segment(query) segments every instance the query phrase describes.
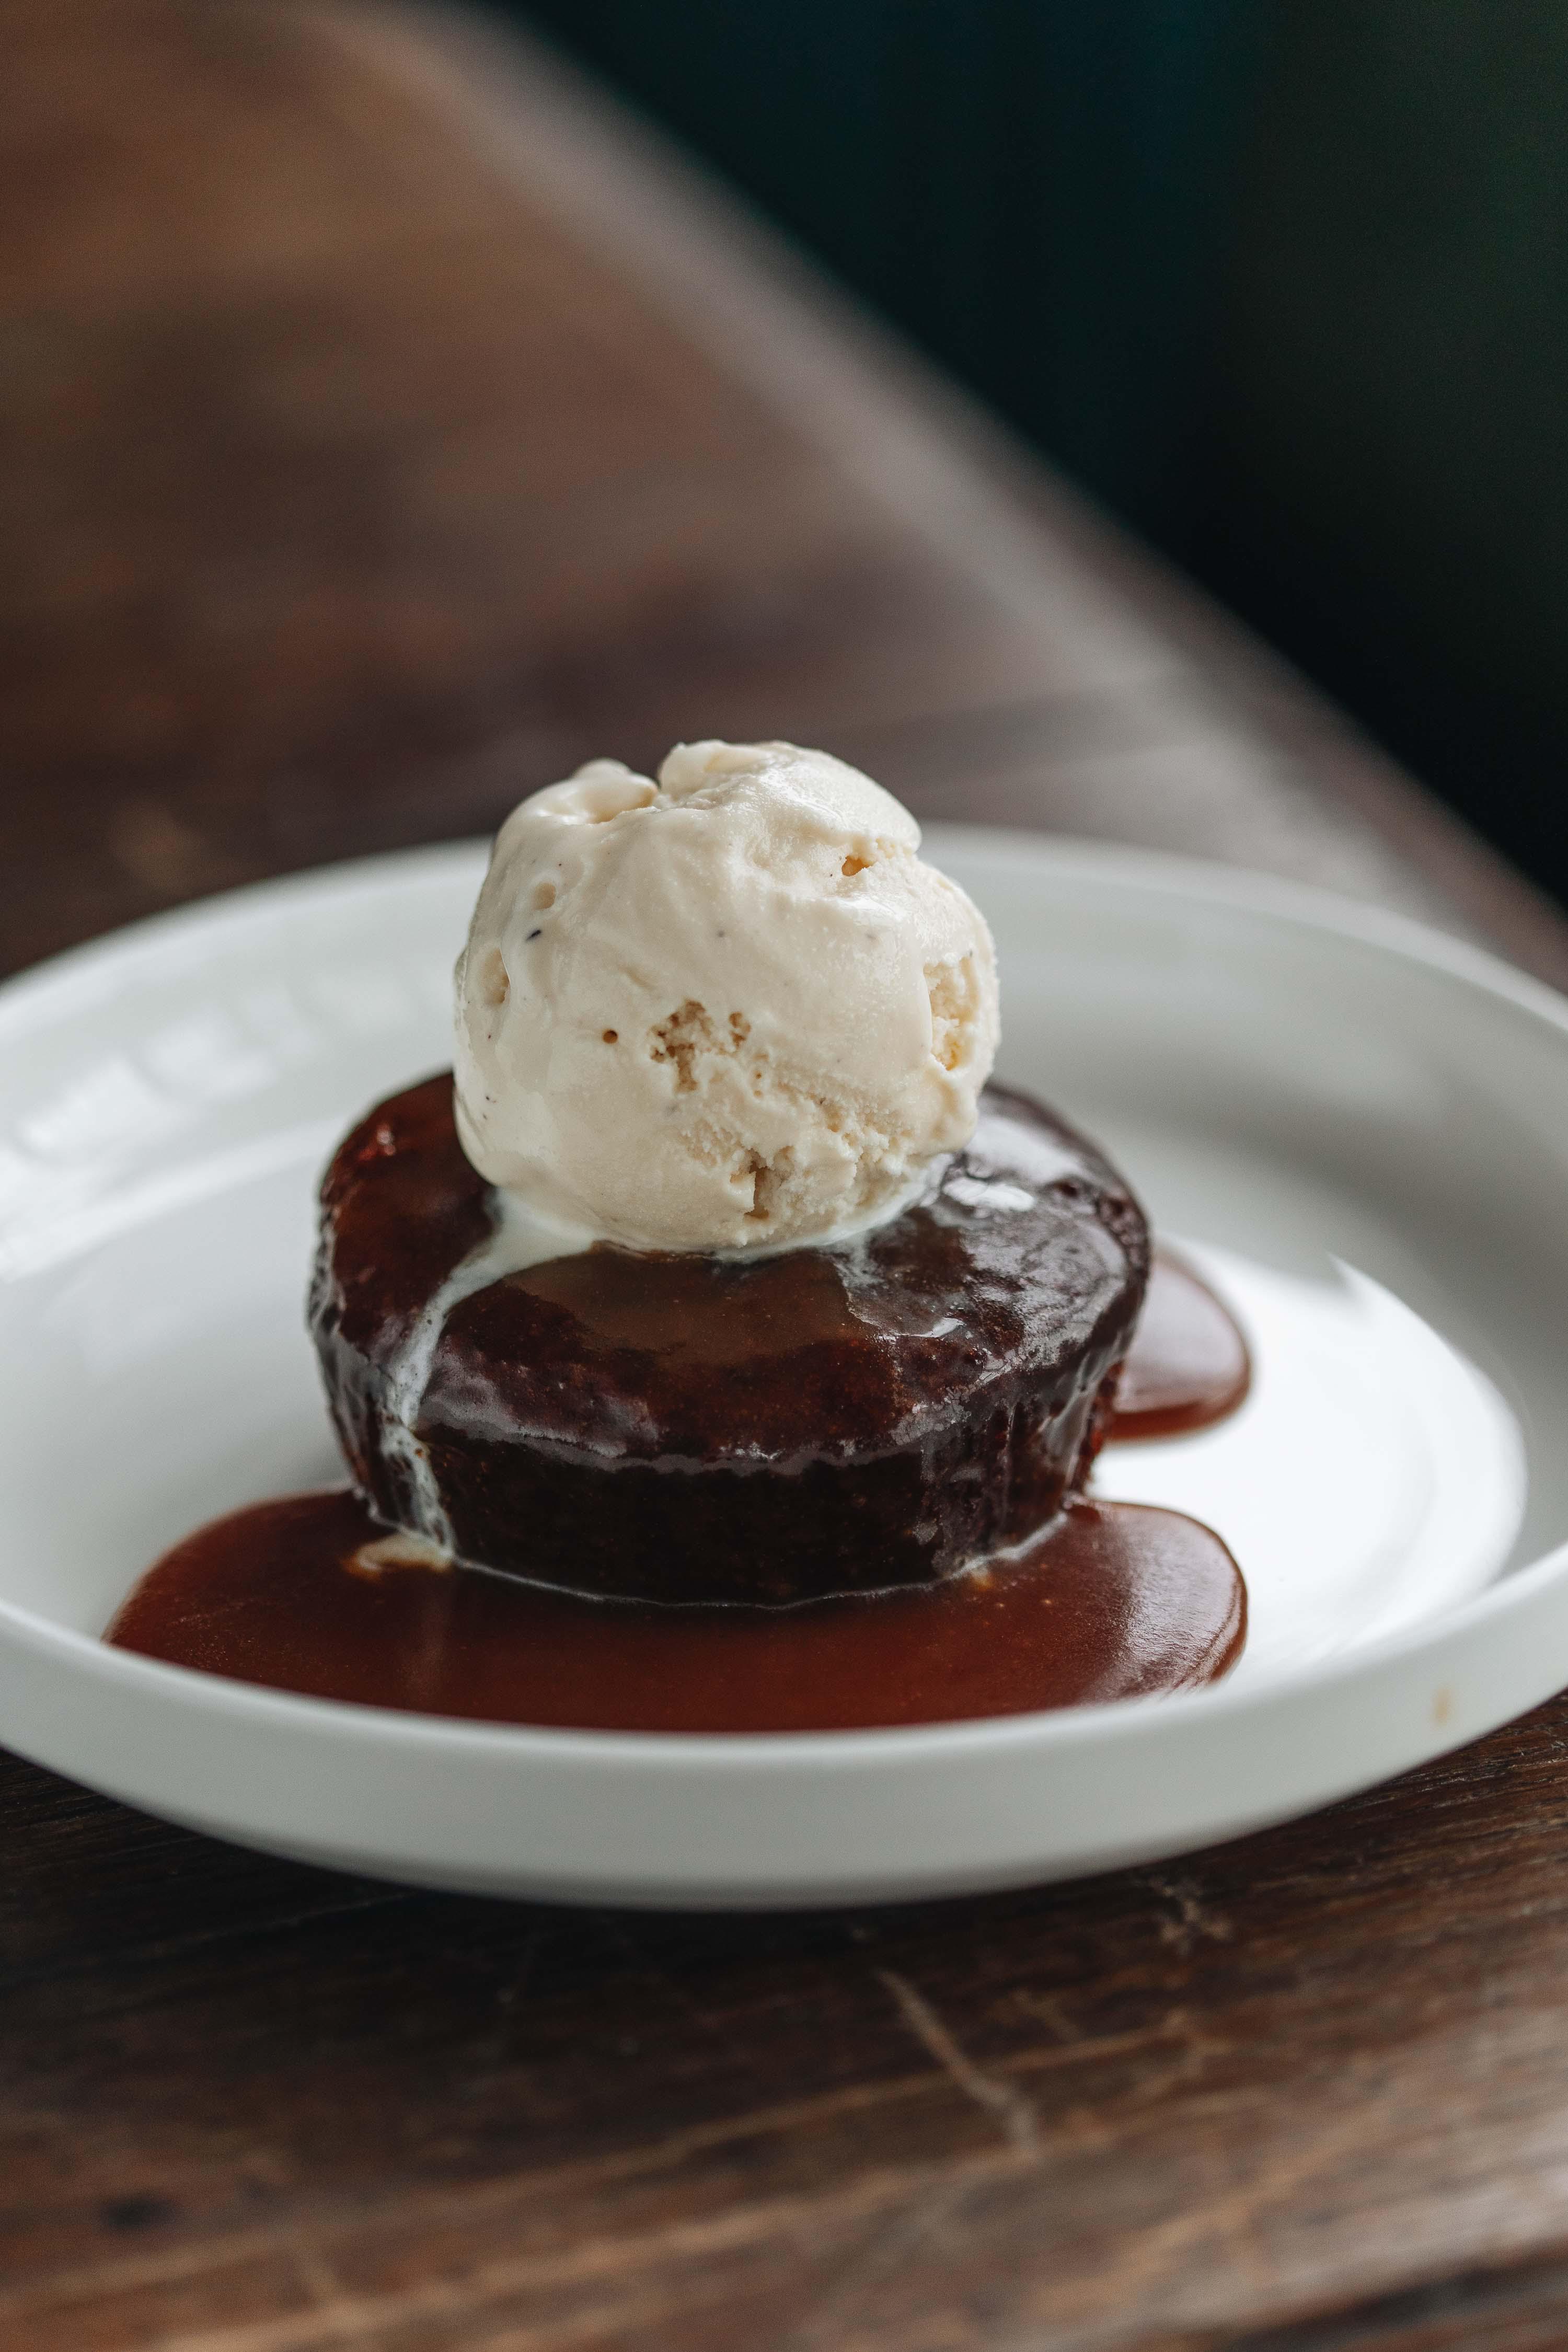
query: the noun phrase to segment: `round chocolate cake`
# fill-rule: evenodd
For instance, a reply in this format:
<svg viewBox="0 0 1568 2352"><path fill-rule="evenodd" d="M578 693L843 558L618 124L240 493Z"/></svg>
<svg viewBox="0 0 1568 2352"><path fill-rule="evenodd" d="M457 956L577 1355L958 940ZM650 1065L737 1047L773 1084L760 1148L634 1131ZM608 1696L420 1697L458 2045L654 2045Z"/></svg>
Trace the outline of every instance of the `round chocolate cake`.
<svg viewBox="0 0 1568 2352"><path fill-rule="evenodd" d="M498 1198L468 1163L457 1139L447 1074L390 1097L349 1134L326 1172L310 1320L335 1423L355 1479L379 1517L474 1563L576 1591L678 1601L783 1602L933 1580L1031 1534L1083 1485L1105 1427L1149 1274L1148 1228L1126 1184L1094 1146L1026 1096L989 1087L974 1135L918 1204L855 1243L748 1257L640 1255L603 1245L503 1272Z"/></svg>

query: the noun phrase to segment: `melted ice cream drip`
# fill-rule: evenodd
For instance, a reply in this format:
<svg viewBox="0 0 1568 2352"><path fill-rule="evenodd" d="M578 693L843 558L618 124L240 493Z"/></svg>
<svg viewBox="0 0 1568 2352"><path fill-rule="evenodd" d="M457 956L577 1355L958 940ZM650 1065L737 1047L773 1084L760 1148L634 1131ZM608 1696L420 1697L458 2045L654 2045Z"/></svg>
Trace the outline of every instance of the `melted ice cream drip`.
<svg viewBox="0 0 1568 2352"><path fill-rule="evenodd" d="M580 1229L542 1218L503 1193L492 1192L488 1203L493 1222L490 1234L451 1270L420 1313L394 1364L380 1413L384 1455L402 1471L404 1481L403 1531L422 1539L443 1562L455 1557L456 1544L426 1443L416 1433L439 1341L450 1313L464 1300L509 1275L589 1247L592 1237Z"/></svg>

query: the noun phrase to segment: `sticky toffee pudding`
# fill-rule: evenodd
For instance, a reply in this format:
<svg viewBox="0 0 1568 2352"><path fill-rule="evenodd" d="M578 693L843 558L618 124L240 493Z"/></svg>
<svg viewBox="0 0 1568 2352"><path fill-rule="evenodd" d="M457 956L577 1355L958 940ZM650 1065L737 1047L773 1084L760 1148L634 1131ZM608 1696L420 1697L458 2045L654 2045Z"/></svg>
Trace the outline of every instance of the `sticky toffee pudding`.
<svg viewBox="0 0 1568 2352"><path fill-rule="evenodd" d="M1091 1500L1085 1489L1104 1443L1204 1429L1239 1405L1250 1378L1245 1344L1222 1306L1184 1266L1152 1259L1146 1221L1130 1188L1098 1147L1031 1097L987 1082L1000 1037L995 951L981 909L920 854L920 827L889 793L838 760L793 744L678 744L651 777L602 759L522 801L499 833L455 978L454 1068L381 1102L345 1138L324 1176L309 1324L352 1487L264 1503L189 1537L142 1580L108 1639L176 1664L326 1697L504 1722L662 1732L826 1730L962 1719L1193 1687L1226 1672L1245 1639L1246 1588L1220 1538L1173 1511Z"/></svg>
<svg viewBox="0 0 1568 2352"><path fill-rule="evenodd" d="M383 1103L345 1140L326 1175L310 1321L338 1435L359 1487L386 1523L415 1530L456 1557L576 1591L680 1602L781 1603L931 1581L1036 1534L1084 1483L1101 1441L1148 1278L1148 1229L1130 1190L1094 1146L1025 1096L988 1087L973 1138L944 1168L929 1198L851 1244L753 1257L637 1254L602 1245L493 1278L464 1297L455 1273L489 1274L494 1198L462 1154L453 1125L451 1079L438 1077ZM433 1299L441 1319L405 1391L410 1335L426 1331Z"/></svg>

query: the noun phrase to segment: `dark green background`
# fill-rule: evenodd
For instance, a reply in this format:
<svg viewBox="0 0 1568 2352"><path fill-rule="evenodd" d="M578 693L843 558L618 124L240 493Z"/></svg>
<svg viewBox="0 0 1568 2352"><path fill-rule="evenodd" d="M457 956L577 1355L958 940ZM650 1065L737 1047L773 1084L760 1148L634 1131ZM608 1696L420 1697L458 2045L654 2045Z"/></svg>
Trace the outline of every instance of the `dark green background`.
<svg viewBox="0 0 1568 2352"><path fill-rule="evenodd" d="M1240 609L1561 898L1568 898L1568 830L1562 785L1568 742L1568 0L533 0L523 14L673 129L1103 499Z"/></svg>

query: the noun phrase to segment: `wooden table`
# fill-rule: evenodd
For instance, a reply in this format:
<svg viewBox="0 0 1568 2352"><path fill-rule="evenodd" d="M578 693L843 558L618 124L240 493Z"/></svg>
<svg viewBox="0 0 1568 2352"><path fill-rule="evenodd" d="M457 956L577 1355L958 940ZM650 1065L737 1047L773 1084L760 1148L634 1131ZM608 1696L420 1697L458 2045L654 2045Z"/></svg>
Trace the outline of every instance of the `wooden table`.
<svg viewBox="0 0 1568 2352"><path fill-rule="evenodd" d="M447 19L149 1L26 0L5 16L11 88L0 119L5 795L0 804L0 938L12 965L186 896L326 858L476 830L591 751L649 761L677 734L790 734L861 760L921 812L1099 834L1301 875L1492 936L1537 971L1568 980L1568 929L1278 665L1087 512L714 198L537 59ZM0 2341L8 2352L1024 2352L1024 2347L1529 2347L1568 2337L1568 1703L1557 1703L1451 1759L1287 1831L1077 1887L857 1915L775 1919L624 1916L426 1896L258 1858L175 1831L0 1758Z"/></svg>

